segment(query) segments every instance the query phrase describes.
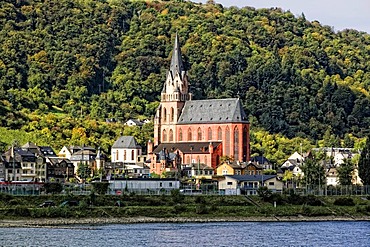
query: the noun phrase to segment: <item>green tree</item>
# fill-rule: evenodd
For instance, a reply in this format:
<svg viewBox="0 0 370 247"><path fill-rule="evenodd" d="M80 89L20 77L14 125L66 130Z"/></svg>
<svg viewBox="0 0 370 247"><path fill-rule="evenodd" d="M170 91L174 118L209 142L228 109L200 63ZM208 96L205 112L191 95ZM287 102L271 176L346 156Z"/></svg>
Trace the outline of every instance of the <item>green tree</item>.
<svg viewBox="0 0 370 247"><path fill-rule="evenodd" d="M268 201L271 197L272 195L272 191L267 188L269 187L263 186L262 186L258 188L257 191L258 196L262 198L264 201Z"/></svg>
<svg viewBox="0 0 370 247"><path fill-rule="evenodd" d="M91 173L91 170L87 163L80 162L78 165L77 170L77 176L81 178L83 181L87 181L85 180L90 177Z"/></svg>
<svg viewBox="0 0 370 247"><path fill-rule="evenodd" d="M370 138L368 135L365 146L362 150L358 165L359 175L364 185L370 185Z"/></svg>
<svg viewBox="0 0 370 247"><path fill-rule="evenodd" d="M316 185L323 185L325 180L325 176L324 159L320 159L319 156L321 156L317 153L313 153L312 155L304 160L304 165L302 166L302 170L304 174L303 183L309 186Z"/></svg>
<svg viewBox="0 0 370 247"><path fill-rule="evenodd" d="M352 180L353 176L354 166L351 159L345 159L343 164L340 165L337 169L338 174L339 182L341 185L352 185Z"/></svg>

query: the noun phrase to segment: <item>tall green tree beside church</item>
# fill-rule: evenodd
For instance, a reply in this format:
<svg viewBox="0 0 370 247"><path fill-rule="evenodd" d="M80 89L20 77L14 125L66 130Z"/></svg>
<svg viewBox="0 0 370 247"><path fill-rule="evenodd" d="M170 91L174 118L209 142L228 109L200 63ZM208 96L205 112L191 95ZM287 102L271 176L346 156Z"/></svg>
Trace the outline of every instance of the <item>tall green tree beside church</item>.
<svg viewBox="0 0 370 247"><path fill-rule="evenodd" d="M370 185L370 138L368 135L367 140L365 146L362 151L358 165L359 172L359 176L361 179L363 184L366 185Z"/></svg>

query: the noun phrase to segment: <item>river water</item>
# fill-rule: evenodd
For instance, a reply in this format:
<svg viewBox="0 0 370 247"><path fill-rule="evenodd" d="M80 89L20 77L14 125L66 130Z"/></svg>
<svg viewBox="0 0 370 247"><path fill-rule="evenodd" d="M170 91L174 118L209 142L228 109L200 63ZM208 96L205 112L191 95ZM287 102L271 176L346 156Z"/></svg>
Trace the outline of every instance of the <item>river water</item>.
<svg viewBox="0 0 370 247"><path fill-rule="evenodd" d="M331 246L347 246L370 247L370 222L335 221L333 222L233 222L211 223L163 223L141 224L126 224L91 226L77 226L70 228L0 228L0 246L76 246L80 247L87 246L150 246L167 247L228 246L316 246L326 247Z"/></svg>

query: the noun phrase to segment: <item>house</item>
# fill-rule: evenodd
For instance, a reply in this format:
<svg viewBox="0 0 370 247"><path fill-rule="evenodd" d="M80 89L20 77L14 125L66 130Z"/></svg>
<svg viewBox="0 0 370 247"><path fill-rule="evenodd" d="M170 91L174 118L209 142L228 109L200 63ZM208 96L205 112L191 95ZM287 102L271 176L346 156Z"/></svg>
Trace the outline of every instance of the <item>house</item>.
<svg viewBox="0 0 370 247"><path fill-rule="evenodd" d="M84 164L88 166L91 170L91 172L97 170L96 161L97 153L96 155L95 150L91 150L90 148L86 149L84 148L86 147L82 147L81 150L78 151L73 153L70 158L69 160L71 161L73 165L73 169L75 173L77 173L79 164Z"/></svg>
<svg viewBox="0 0 370 247"><path fill-rule="evenodd" d="M206 179L211 180L214 174L214 169L211 167L204 164L195 164L195 163L191 165L186 165L182 167L182 175L185 177L191 178L195 178L197 180Z"/></svg>
<svg viewBox="0 0 370 247"><path fill-rule="evenodd" d="M56 182L63 182L61 183L67 182L69 178L73 178L75 173L73 163L69 160L65 158L55 157L51 157L48 159L47 168L47 175L48 181L52 180L52 179Z"/></svg>
<svg viewBox="0 0 370 247"><path fill-rule="evenodd" d="M153 178L149 179L143 178L120 178L109 181L109 188L112 194L116 194L119 195L125 192L131 193L133 192L137 194L146 194L151 193L155 194L168 193L172 190L179 189L180 187L180 183L178 180L170 178L164 179L159 179Z"/></svg>
<svg viewBox="0 0 370 247"><path fill-rule="evenodd" d="M251 162L246 165L245 174L248 175L259 175L263 174L263 166L257 163L251 163Z"/></svg>
<svg viewBox="0 0 370 247"><path fill-rule="evenodd" d="M217 176L234 175L244 175L245 173L246 167L247 167L245 163L241 164L238 162L224 162L216 168L216 174Z"/></svg>
<svg viewBox="0 0 370 247"><path fill-rule="evenodd" d="M138 126L140 127L144 125L144 122L140 121L141 120L130 119L124 123L124 125L131 126Z"/></svg>
<svg viewBox="0 0 370 247"><path fill-rule="evenodd" d="M287 170L292 172L294 177L301 177L303 176L303 172L301 168L303 166L305 157L304 157L297 152L294 152L283 164L281 167L281 169L284 173ZM307 155L304 156L308 156L308 153Z"/></svg>
<svg viewBox="0 0 370 247"><path fill-rule="evenodd" d="M281 193L283 189L283 181L278 180L276 175L236 175L230 176L226 175L224 180L219 181L219 190L226 195L238 195L242 194L249 195L256 195L258 188L262 186L266 186L270 190L275 193Z"/></svg>
<svg viewBox="0 0 370 247"><path fill-rule="evenodd" d="M162 143L155 147L155 148L152 152L153 144L150 140L148 143L148 153L151 158L150 161L150 169L151 173L161 174L164 172L178 172L181 167L190 167L195 164L203 164L214 169L217 167L213 166L218 163L217 161L222 153L222 147L221 142L188 142L166 143Z"/></svg>
<svg viewBox="0 0 370 247"><path fill-rule="evenodd" d="M141 163L134 164L119 162L106 162L105 165L105 171L107 175L107 179L110 180L117 178L146 178L150 177L150 171L149 167L145 164L139 164Z"/></svg>
<svg viewBox="0 0 370 247"><path fill-rule="evenodd" d="M326 180L327 186L337 186L339 182L337 170L335 167L333 167L329 168L326 172Z"/></svg>
<svg viewBox="0 0 370 247"><path fill-rule="evenodd" d="M151 157L151 171L159 173L166 171L166 169L158 169L157 154L165 149L170 153L175 151L175 149L184 150L183 154L180 153L181 161L185 164L193 163L194 158L197 164L198 154L200 162L215 169L219 166L221 156L233 156L235 160L242 162L249 160L249 123L239 98L197 100L193 100L189 87L188 76L183 64L178 34L176 34L169 70L168 70L161 95L161 101L154 118L154 140L152 144L154 148L148 148L148 153ZM186 145L188 150L177 148L178 145ZM198 148L200 146L207 149L201 152ZM190 152L192 148L195 152ZM192 157L197 152L197 156Z"/></svg>
<svg viewBox="0 0 370 247"><path fill-rule="evenodd" d="M36 157L33 153L18 147L11 147L2 155L5 162L5 172L4 177L6 181L37 181L38 179L36 171L37 170L36 161L37 161Z"/></svg>
<svg viewBox="0 0 370 247"><path fill-rule="evenodd" d="M255 156L251 158L250 163L254 164L257 167L262 167L263 170L272 170L273 168L272 164L266 157L262 156Z"/></svg>
<svg viewBox="0 0 370 247"><path fill-rule="evenodd" d="M121 162L125 163L136 164L139 160L144 161L141 159L142 153L142 146L138 145L134 137L132 136L120 136L114 143L111 149L111 162Z"/></svg>
<svg viewBox="0 0 370 247"><path fill-rule="evenodd" d="M63 146L59 153L57 155L58 157L62 157L65 158L70 159L72 155L73 154L79 151L84 150L89 150L93 152L95 152L95 149L91 147L85 146Z"/></svg>
<svg viewBox="0 0 370 247"><path fill-rule="evenodd" d="M6 163L2 155L0 155L0 181L5 181L5 163Z"/></svg>

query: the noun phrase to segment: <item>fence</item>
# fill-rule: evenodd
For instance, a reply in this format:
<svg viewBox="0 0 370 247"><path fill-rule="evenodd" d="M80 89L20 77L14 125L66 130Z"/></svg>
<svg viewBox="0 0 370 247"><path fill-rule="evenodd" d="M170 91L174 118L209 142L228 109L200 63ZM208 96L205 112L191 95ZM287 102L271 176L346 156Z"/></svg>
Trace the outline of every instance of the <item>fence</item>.
<svg viewBox="0 0 370 247"><path fill-rule="evenodd" d="M292 193L304 195L308 195L329 196L339 196L344 195L348 196L355 195L361 196L362 195L370 195L370 185L362 186L351 185L343 186L319 186L312 185L308 186L299 188L286 188L284 189L284 193Z"/></svg>

